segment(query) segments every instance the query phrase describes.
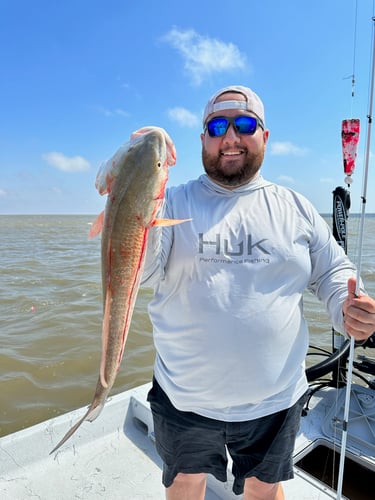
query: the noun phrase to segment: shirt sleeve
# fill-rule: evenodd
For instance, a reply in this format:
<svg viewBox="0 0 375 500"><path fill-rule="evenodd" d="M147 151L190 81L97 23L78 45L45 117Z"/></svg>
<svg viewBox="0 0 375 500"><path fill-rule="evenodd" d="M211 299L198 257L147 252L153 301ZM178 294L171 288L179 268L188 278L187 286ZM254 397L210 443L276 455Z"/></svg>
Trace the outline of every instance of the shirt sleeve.
<svg viewBox="0 0 375 500"><path fill-rule="evenodd" d="M356 267L350 260L341 247L334 238L325 221L317 214L313 214L314 234L310 246L310 252L312 267L311 279L308 287L319 299L324 305L328 313L334 329L340 333L345 334L345 330L342 311L342 306L347 296L347 282L349 278L356 276ZM366 293L361 282L360 286L362 293Z"/></svg>
<svg viewBox="0 0 375 500"><path fill-rule="evenodd" d="M173 239L173 227L154 226L150 230L148 236L146 247L146 252L143 272L140 285L142 287L155 288L160 281L164 279L165 269ZM168 212L166 200L165 199L156 218L171 218Z"/></svg>

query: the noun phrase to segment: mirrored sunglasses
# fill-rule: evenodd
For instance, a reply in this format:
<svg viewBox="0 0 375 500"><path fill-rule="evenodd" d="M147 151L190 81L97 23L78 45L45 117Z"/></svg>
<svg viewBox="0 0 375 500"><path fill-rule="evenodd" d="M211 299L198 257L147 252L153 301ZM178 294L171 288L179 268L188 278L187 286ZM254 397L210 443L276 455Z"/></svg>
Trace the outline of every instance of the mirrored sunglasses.
<svg viewBox="0 0 375 500"><path fill-rule="evenodd" d="M232 118L230 117L215 117L208 121L205 126L205 131L207 130L209 135L212 137L220 137L226 134L230 124L234 127L236 133L241 134L252 135L256 132L258 124L264 131L264 126L261 120L253 116L240 115Z"/></svg>

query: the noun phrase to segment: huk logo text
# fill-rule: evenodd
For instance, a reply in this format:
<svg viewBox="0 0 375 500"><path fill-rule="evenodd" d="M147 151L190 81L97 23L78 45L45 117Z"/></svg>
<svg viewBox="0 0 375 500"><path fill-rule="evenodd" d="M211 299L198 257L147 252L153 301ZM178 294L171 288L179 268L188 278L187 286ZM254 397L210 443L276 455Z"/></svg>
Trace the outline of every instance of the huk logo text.
<svg viewBox="0 0 375 500"><path fill-rule="evenodd" d="M264 254L270 255L270 252L266 250L264 244L268 239L262 239L254 242L251 233L243 240L238 242L234 247L230 247L228 239L222 238L220 234L215 234L215 240L206 240L203 233L198 234L199 240L199 253L204 255L206 248L215 248L215 255L221 255L235 257L248 255L247 256L253 255L255 250Z"/></svg>

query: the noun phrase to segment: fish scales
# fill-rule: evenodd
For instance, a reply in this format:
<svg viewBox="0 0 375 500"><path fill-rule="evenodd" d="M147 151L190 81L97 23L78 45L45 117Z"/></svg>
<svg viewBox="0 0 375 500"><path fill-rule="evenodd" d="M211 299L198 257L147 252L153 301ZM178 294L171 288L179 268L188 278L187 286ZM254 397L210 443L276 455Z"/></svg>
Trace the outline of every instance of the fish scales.
<svg viewBox="0 0 375 500"><path fill-rule="evenodd" d="M113 383L115 377L114 366L118 366L133 310L142 270L147 236L161 202L165 184L167 180L166 155L164 140L158 133L145 135L145 140L132 147L126 156L113 190L108 196L104 224L102 244L102 272L104 307L104 318L108 319L107 347L102 350L103 355L107 349L105 372L102 371L102 382ZM117 314L107 314L106 307ZM120 338L118 331L124 332ZM107 301L107 294L111 295Z"/></svg>
<svg viewBox="0 0 375 500"><path fill-rule="evenodd" d="M175 164L175 150L172 142L165 130L155 127L147 127L134 133L128 147L120 149L121 154L114 155L113 159L100 168L97 179L97 188L102 195L108 192L104 218L101 214L93 224L90 235L95 237L103 228L101 250L102 264L103 308L102 347L100 370L93 400L86 413L66 434L50 453L54 452L65 443L85 420L92 421L99 415L115 380L121 361L143 270L147 239L150 228L154 225L173 225L186 220L175 221L157 220L156 216L163 199L165 187L168 177L168 165Z"/></svg>

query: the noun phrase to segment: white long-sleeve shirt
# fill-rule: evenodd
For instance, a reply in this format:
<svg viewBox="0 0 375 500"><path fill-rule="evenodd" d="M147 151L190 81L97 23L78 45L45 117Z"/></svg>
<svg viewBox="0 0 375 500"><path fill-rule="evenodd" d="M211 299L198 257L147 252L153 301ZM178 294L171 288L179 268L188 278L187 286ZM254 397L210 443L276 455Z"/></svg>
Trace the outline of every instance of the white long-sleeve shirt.
<svg viewBox="0 0 375 500"><path fill-rule="evenodd" d="M303 315L303 292L307 288L317 295L326 307L334 328L343 333L342 305L347 295L347 279L355 274L355 269L333 237L327 224L305 198L291 190L266 181L260 176L247 185L231 190L223 188L212 182L205 174L198 179L166 191L164 218L192 220L172 227L154 228L149 238L142 286L154 286L154 297L149 306L149 313L153 324L154 340L157 353L154 370L156 379L178 409L225 421L249 420L287 408L294 404L306 390L305 357L308 347L308 328Z"/></svg>

